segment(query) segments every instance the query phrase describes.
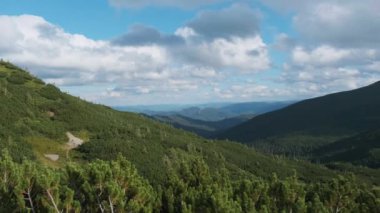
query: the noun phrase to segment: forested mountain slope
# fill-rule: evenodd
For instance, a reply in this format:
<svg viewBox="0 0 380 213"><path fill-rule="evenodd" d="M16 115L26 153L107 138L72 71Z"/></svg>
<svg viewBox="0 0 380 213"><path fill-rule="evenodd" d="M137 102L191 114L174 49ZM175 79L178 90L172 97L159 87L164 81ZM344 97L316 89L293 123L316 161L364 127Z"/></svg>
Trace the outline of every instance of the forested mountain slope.
<svg viewBox="0 0 380 213"><path fill-rule="evenodd" d="M376 128L380 127L380 81L371 85L351 91L342 92L328 95L299 102L279 110L254 117L254 118L242 124L232 128L220 134L218 137L222 139L226 138L246 143L254 143L260 140L267 139L278 139L284 143L283 145L316 146L333 141L340 138Z"/></svg>
<svg viewBox="0 0 380 213"><path fill-rule="evenodd" d="M323 162L334 162L332 161L349 162L354 164L365 165L375 168L380 168L380 129L376 129L368 132L361 133L352 137L346 138L333 143L322 147L314 151L313 153L315 160Z"/></svg>
<svg viewBox="0 0 380 213"><path fill-rule="evenodd" d="M306 180L329 178L335 175L331 170L305 162L297 162L284 159L280 161L274 157L261 154L240 144L228 142L218 142L206 140L188 132L182 131L136 114L116 111L104 106L89 103L59 91L56 87L45 83L19 68L9 63L0 62L0 124L0 148L7 148L15 159L19 161L24 158L36 159L50 165L58 167L69 161L84 161L99 158L107 160L114 159L120 152L136 166L140 173L152 181L159 181L164 178L163 169L163 158L173 152L183 152L203 156L212 169L225 162L227 168L236 176L247 175L255 175L269 178L274 171L281 177L290 176L295 168L298 172L300 177ZM68 132L83 140L84 144L77 149L67 151ZM47 153L59 155L59 160L53 161L46 157Z"/></svg>

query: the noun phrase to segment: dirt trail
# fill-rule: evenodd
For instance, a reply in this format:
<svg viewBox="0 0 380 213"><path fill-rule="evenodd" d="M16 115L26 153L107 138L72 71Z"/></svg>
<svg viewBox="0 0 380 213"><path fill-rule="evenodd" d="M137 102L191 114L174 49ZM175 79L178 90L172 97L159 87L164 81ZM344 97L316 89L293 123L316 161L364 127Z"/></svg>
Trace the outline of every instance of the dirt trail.
<svg viewBox="0 0 380 213"><path fill-rule="evenodd" d="M67 144L69 150L76 148L84 143L84 141L83 140L79 138L74 136L72 133L68 132L66 132L66 134L69 139L68 143Z"/></svg>
<svg viewBox="0 0 380 213"><path fill-rule="evenodd" d="M68 142L66 144L66 148L65 146L66 151L67 159L69 155L69 151L76 148L84 143L84 141L83 140L79 138L74 136L72 133L68 132L66 132L66 136L68 137ZM57 154L44 154L45 157L53 161L57 161L58 160L60 156Z"/></svg>

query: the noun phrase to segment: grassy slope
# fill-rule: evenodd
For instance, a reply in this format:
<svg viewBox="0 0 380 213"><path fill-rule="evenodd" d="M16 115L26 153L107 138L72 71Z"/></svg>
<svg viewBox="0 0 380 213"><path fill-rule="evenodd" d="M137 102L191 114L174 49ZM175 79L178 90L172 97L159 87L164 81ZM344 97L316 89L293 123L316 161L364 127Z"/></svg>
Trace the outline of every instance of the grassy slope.
<svg viewBox="0 0 380 213"><path fill-rule="evenodd" d="M70 160L84 161L96 158L109 159L115 158L117 154L121 153L134 163L140 172L152 182L159 182L163 177L162 163L164 156L175 150L181 150L188 153L205 156L204 157L212 169L223 163L236 175L249 175L253 174L264 177L270 177L272 172L276 172L281 177L288 176L293 173L293 169L297 170L300 177L309 181L334 177L336 173L321 166L301 161L294 161L261 154L243 145L227 142L217 142L203 139L195 135L154 121L136 114L116 111L104 106L88 103L77 98L61 92L52 85L46 85L41 81L9 63L1 62L0 67L0 134L0 148L8 148L13 156L17 159L25 157L39 160L43 162L59 166ZM89 139L78 151L72 151L68 157L63 157L57 162L51 163L41 155L46 152L57 152L62 155L62 148L67 140L65 134L68 131Z"/></svg>

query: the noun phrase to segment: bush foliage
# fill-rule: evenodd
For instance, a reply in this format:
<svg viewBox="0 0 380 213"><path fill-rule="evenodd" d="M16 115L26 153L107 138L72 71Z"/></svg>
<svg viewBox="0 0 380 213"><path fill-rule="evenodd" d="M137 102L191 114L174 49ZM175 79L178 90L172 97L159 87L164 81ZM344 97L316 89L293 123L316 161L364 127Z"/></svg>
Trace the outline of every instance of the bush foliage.
<svg viewBox="0 0 380 213"><path fill-rule="evenodd" d="M254 177L246 179L231 180L229 171L222 166L216 173L211 173L209 168L202 158L193 156L185 156L173 151L174 156L164 158L167 179L155 188L139 175L135 167L123 157L119 156L115 161L105 161L97 160L87 164L81 164L71 163L60 169L53 169L28 160L16 164L7 152L3 152L0 162L0 212L24 211L37 212L232 212L360 212L380 212L380 191L360 186L352 176L346 177L340 176L329 181L310 184L305 184L299 181L296 175L291 176L283 180L279 180L275 174L269 181Z"/></svg>

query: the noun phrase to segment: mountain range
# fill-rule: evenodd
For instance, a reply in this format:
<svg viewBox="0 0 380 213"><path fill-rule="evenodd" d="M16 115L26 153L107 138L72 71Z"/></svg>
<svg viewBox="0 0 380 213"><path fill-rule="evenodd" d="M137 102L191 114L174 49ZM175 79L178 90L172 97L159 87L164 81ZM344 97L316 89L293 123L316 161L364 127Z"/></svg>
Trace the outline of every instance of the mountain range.
<svg viewBox="0 0 380 213"><path fill-rule="evenodd" d="M380 126L380 81L368 86L350 91L341 92L298 102L282 109L257 116L248 121L227 130L216 136L220 139L227 139L253 145L264 150L276 153L301 155L302 156L314 155L318 160L320 153L340 153L339 156L322 158L325 160L330 159L343 160L348 161L342 155L349 155L348 153L343 154L343 152L358 150L366 150L367 157L374 154L378 155L376 150L379 146L380 140L377 130ZM358 159L352 160L358 163ZM377 165L375 162L370 165Z"/></svg>
<svg viewBox="0 0 380 213"><path fill-rule="evenodd" d="M187 107L184 105L178 106L166 105L150 106L144 106L140 109L133 107L113 107L116 109L122 111L131 111L138 112L151 118L171 125L175 127L195 133L203 137L209 138L213 138L220 132L244 122L257 115L279 109L291 104L295 101L284 101L282 102L256 102L234 103L222 103L206 104ZM177 110L164 111L161 109L166 109L171 107L178 107Z"/></svg>
<svg viewBox="0 0 380 213"><path fill-rule="evenodd" d="M161 111L163 110L151 110L139 111L141 113L153 116L168 116L177 115L189 118L194 120L207 121L219 121L231 118L257 115L276 110L284 107L296 102L297 101L282 101L280 102L254 102L232 103L220 103L200 105L196 105L188 107L181 108L177 110ZM129 108L119 107L115 109L125 109L122 111L128 111ZM151 109L155 109L154 105Z"/></svg>
<svg viewBox="0 0 380 213"><path fill-rule="evenodd" d="M154 119L171 125L174 127L195 133L203 137L208 138L213 138L217 133L233 127L246 121L253 117L252 115L243 115L235 117L225 119L217 121L206 121L193 119L185 116L179 115L173 114L175 115L160 115L148 116Z"/></svg>

